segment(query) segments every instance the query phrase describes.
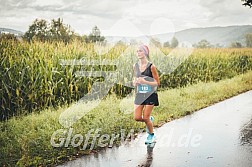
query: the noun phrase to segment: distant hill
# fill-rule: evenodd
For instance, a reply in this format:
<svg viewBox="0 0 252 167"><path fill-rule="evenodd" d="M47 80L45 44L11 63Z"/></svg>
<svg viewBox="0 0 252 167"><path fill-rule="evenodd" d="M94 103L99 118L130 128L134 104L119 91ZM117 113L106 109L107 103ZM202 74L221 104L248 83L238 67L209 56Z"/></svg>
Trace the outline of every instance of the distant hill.
<svg viewBox="0 0 252 167"><path fill-rule="evenodd" d="M14 34L16 36L22 36L24 33L23 32L12 29L6 28L0 28L0 34L4 33L2 34L6 33L4 34Z"/></svg>
<svg viewBox="0 0 252 167"><path fill-rule="evenodd" d="M238 26L218 27L198 28L187 29L175 33L175 37L180 41L187 41L193 44L198 42L203 39L205 39L210 42L210 43L215 45L217 44L221 45L226 46L230 45L231 42L241 42L244 46L245 44L245 34L250 33L252 33L252 25L246 25L242 26ZM166 41L168 40L164 38L165 36L160 35L156 37L159 37L161 41Z"/></svg>
<svg viewBox="0 0 252 167"><path fill-rule="evenodd" d="M244 25L238 26L234 25L236 26L216 27L196 28L192 28L180 31L174 33L158 34L151 36L158 39L159 39L162 44L167 41L171 41L172 37L175 36L178 40L180 42L186 41L192 44L198 43L200 40L205 39L214 45L219 45L225 47L229 46L232 42L240 42L244 47L245 45L245 34L250 33L252 33L252 25ZM132 39L133 40L141 41L144 43L149 44L149 42L150 36L146 37L146 36L133 37L121 36L105 36L106 40L109 42L113 43L117 42L120 40L124 41L122 42L130 43ZM17 35L15 36L20 36L24 34L23 32L7 28L0 28L0 34L3 33L9 33Z"/></svg>
<svg viewBox="0 0 252 167"><path fill-rule="evenodd" d="M243 44L241 45L245 45L245 34L250 33L252 33L252 25L244 25L240 26L236 26L218 27L194 28L188 29L176 32L174 33L176 34L170 33L153 35L152 37L159 39L162 44L167 41L171 41L172 37L175 36L178 40L179 42L186 41L191 43L192 44L198 43L200 40L205 39L214 45L219 45L225 47L229 46L231 42L239 42ZM141 41L148 44L149 42L150 37L146 37L141 36L137 37L105 37L108 42L112 41L112 42L117 40L117 41L121 39L125 42L129 42L133 39L138 40L136 41Z"/></svg>

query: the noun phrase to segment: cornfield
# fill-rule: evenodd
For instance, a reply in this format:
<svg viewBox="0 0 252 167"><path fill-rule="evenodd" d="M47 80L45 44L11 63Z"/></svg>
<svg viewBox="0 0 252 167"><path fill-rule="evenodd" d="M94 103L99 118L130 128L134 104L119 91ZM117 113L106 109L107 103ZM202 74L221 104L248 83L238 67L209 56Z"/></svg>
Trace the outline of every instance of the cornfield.
<svg viewBox="0 0 252 167"><path fill-rule="evenodd" d="M137 61L134 48L129 48L126 46L116 45L111 49L97 46L90 44L75 42L66 45L63 43L47 43L35 42L31 43L11 41L0 41L0 57L1 61L0 70L0 77L1 81L0 86L0 112L1 110L0 119L5 120L15 115L17 116L35 111L40 111L45 108L58 106L71 103L78 100L86 94L92 92L92 85L97 82L110 81L113 85L108 91L116 93L119 97L123 97L132 91L132 87L129 87L132 76L132 65ZM179 59L179 64L176 60L176 53L172 54L172 58L168 56L173 50L163 48L160 50L150 48L151 52L151 59L159 70L161 85L161 89L170 88L181 87L201 81L207 82L212 81L218 81L222 79L229 78L252 69L252 48L232 49L196 49L185 59ZM86 72L88 71L90 75L78 76L78 72ZM63 60L71 60L68 64L62 64ZM105 77L100 73L108 72ZM105 87L100 87L101 91ZM91 62L95 60L96 64Z"/></svg>

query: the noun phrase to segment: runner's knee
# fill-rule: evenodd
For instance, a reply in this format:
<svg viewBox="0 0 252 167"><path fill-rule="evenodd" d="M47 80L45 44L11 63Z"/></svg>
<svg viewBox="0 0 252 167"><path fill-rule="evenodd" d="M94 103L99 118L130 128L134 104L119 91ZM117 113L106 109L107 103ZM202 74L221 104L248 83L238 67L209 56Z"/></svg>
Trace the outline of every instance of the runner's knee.
<svg viewBox="0 0 252 167"><path fill-rule="evenodd" d="M137 121L142 121L143 120L142 117L136 117L135 115L134 119Z"/></svg>
<svg viewBox="0 0 252 167"><path fill-rule="evenodd" d="M149 118L150 117L143 117L143 119L142 120L146 123L151 122Z"/></svg>

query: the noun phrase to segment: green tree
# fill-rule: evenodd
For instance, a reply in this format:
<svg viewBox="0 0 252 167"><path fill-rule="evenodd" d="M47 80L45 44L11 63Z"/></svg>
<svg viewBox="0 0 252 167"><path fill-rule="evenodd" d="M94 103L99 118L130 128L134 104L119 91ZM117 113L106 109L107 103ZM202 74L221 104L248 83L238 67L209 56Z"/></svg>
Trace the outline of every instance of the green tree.
<svg viewBox="0 0 252 167"><path fill-rule="evenodd" d="M73 38L74 33L71 29L70 25L64 25L63 23L63 19L58 18L57 20L52 20L50 29L52 40L57 41L64 41L62 42L66 43L70 42L71 38L72 36Z"/></svg>
<svg viewBox="0 0 252 167"><path fill-rule="evenodd" d="M31 26L29 26L29 29L26 33L25 31L24 37L27 41L36 40L44 42L45 41L62 41L66 43L67 43L76 38L77 34L74 34L74 33L71 29L70 25L67 25L63 24L63 19L58 18L57 20L52 19L51 24L50 24L45 20L41 19L37 19L33 22Z"/></svg>
<svg viewBox="0 0 252 167"><path fill-rule="evenodd" d="M169 49L170 45L169 41L165 42L164 41L163 47L168 47Z"/></svg>
<svg viewBox="0 0 252 167"><path fill-rule="evenodd" d="M177 47L179 43L176 37L173 37L171 41L171 48L176 48Z"/></svg>
<svg viewBox="0 0 252 167"><path fill-rule="evenodd" d="M242 48L242 44L239 42L232 42L230 47L233 48Z"/></svg>
<svg viewBox="0 0 252 167"><path fill-rule="evenodd" d="M252 47L252 33L247 34L245 35L246 45L248 47Z"/></svg>
<svg viewBox="0 0 252 167"><path fill-rule="evenodd" d="M248 6L249 6L251 9L252 5L252 0L241 0L241 1L246 2L241 5Z"/></svg>
<svg viewBox="0 0 252 167"><path fill-rule="evenodd" d="M198 42L198 43L193 45L194 47L199 48L209 48L213 47L210 43L210 42L205 39L202 40Z"/></svg>
<svg viewBox="0 0 252 167"><path fill-rule="evenodd" d="M92 29L92 31L88 36L87 40L85 41L88 42L94 43L101 42L102 43L105 39L105 37L103 36L101 36L101 32L99 28L96 26L95 25Z"/></svg>
<svg viewBox="0 0 252 167"><path fill-rule="evenodd" d="M31 24L33 25L29 26L29 29L26 33L25 31L24 37L27 41L31 41L32 39L36 39L42 41L46 41L49 37L49 30L47 21L42 19L37 19Z"/></svg>
<svg viewBox="0 0 252 167"><path fill-rule="evenodd" d="M152 37L152 39L151 37L149 44L150 42L150 46L155 46L160 48L162 46L160 40L157 38Z"/></svg>

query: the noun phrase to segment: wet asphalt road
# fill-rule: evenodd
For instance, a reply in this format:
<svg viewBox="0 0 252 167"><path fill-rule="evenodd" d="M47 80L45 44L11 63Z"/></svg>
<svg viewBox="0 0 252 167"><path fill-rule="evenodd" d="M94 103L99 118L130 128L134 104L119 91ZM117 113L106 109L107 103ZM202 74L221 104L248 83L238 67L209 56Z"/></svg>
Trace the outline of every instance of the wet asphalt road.
<svg viewBox="0 0 252 167"><path fill-rule="evenodd" d="M157 137L157 142L154 148L147 147L144 143L146 137L146 133L140 134L134 141L122 146L105 149L96 154L81 157L73 161L68 162L59 166L70 167L129 167L142 166L165 167L202 167L200 166L209 167L252 167L252 91L247 92L211 106L196 112L183 118L172 121L155 130Z"/></svg>

